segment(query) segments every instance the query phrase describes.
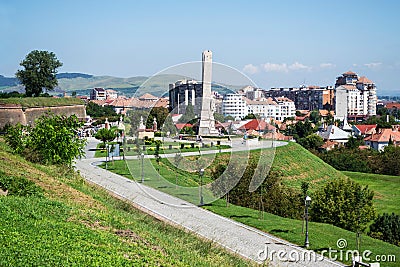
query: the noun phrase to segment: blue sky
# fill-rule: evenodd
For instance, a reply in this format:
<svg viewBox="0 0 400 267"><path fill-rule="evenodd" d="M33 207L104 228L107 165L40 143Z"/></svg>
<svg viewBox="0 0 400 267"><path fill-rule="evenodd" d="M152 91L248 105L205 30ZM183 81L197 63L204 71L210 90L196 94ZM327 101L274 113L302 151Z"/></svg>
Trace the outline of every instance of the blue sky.
<svg viewBox="0 0 400 267"><path fill-rule="evenodd" d="M337 76L346 71L351 70L374 81L377 85L379 94L388 93L400 95L400 1L245 1L121 1L40 1L0 0L0 75L13 76L26 54L35 49L53 51L65 65L58 72L80 72L98 75L110 75L120 77L149 76L175 64L200 60L202 50L212 49L214 61L225 64L244 72L262 88L307 85L333 85Z"/></svg>

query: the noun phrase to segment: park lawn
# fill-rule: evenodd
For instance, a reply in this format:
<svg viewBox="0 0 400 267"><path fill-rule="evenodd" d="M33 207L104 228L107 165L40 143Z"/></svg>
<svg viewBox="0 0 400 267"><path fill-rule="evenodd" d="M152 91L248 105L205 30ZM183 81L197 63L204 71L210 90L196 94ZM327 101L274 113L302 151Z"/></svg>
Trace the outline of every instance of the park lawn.
<svg viewBox="0 0 400 267"><path fill-rule="evenodd" d="M155 159L144 159L143 161L143 170L144 184L169 194L185 200L194 204L198 204L200 202L198 184L200 184L200 177L197 172L198 171L189 172L182 170L175 171L176 169L169 160L173 162L173 158L161 159L159 165ZM139 182L141 182L142 166L141 160L129 160L125 161L121 160L109 161L106 168L108 170ZM213 198L211 191L204 190L204 199L206 200ZM206 174L203 178L203 183L205 184L211 182L211 178ZM182 162L180 166L189 165L195 165L195 162L188 160L188 162ZM100 167L105 168L105 163L101 163Z"/></svg>
<svg viewBox="0 0 400 267"><path fill-rule="evenodd" d="M1 174L14 177L23 177L32 181L43 189L43 196L22 197L9 195L0 197L0 266L247 266L253 264L229 253L211 242L205 241L194 235L173 227L135 209L130 205L109 195L106 191L90 185L77 174L58 166L45 166L31 163L20 157L12 154L7 146L0 141Z"/></svg>
<svg viewBox="0 0 400 267"><path fill-rule="evenodd" d="M180 147L180 143L169 142L164 144L160 148L160 154L172 154L188 152L193 152L213 150L219 150L219 146L207 147L200 147L199 149L199 144L196 144L192 149L190 143L182 143L186 145L182 150ZM136 150L136 145L129 144L126 148L125 156L137 156L138 154ZM142 150L145 155L154 155L155 151L155 144L151 145L146 145L146 151ZM106 150L100 148L98 143L95 154L95 157L106 157ZM222 145L221 150L227 149L231 148L227 145ZM172 149L169 149L169 145L172 145ZM144 145L141 145L140 148L142 149Z"/></svg>
<svg viewBox="0 0 400 267"><path fill-rule="evenodd" d="M264 219L260 220L260 211L230 204L228 208L224 200L220 199L204 206L204 208L222 216L229 218L269 233L288 241L301 246L304 244L304 234L302 234L302 221L285 218L264 212ZM177 174L178 180L178 184L186 187L175 187L175 169L171 162L163 162L159 165L153 159L144 161L144 170L145 184L161 191L167 193L195 204L199 204L198 189L189 186L196 186L199 180L198 175L194 172L189 172L182 170L178 170ZM348 244L348 249L354 250L356 245L355 240L356 234L352 232L327 224L311 222L309 226L311 249L320 252L327 248L337 249L336 243L338 239L343 238L347 240ZM127 161L116 161L107 165L109 170L139 182L141 178L141 160L129 160ZM400 248L385 242L363 235L361 249L365 250L367 249L373 252L372 256L380 254L390 254L396 255L396 259L400 257ZM388 263L384 266L398 266L393 263ZM204 182L211 181L209 177L205 177ZM157 167L158 165L161 176L158 176ZM209 196L204 196L206 204ZM166 161L169 159L161 159Z"/></svg>
<svg viewBox="0 0 400 267"><path fill-rule="evenodd" d="M388 213L393 213L400 214L400 176L394 176L375 174L343 171L343 175L344 174L362 185L368 185L369 188L374 191L374 203L377 207L377 211L379 214Z"/></svg>

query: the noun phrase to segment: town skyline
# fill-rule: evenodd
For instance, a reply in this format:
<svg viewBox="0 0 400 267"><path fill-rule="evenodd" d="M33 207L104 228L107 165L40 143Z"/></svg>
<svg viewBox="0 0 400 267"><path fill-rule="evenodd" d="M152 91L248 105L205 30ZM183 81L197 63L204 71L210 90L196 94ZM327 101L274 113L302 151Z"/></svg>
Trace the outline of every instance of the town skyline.
<svg viewBox="0 0 400 267"><path fill-rule="evenodd" d="M281 3L255 1L250 4L243 2L231 3L223 1L216 3L209 2L180 4L176 2L163 3L155 1L150 4L122 2L118 5L101 1L96 4L72 2L64 3L53 3L49 1L23 2L0 2L0 33L7 38L0 44L2 63L0 67L0 74L11 78L19 68L19 62L33 49L53 51L65 65L58 72L74 72L121 77L150 76L173 65L200 60L199 51L210 49L214 52L214 61L230 66L244 73L260 87L267 89L274 87L297 87L303 84L325 86L334 84L335 78L350 70L367 77L376 84L379 95L400 95L398 74L400 68L400 35L396 26L400 21L396 14L399 4L395 1L386 1L382 3L356 1L349 3L342 1L331 3L308 2L302 5L292 1Z"/></svg>

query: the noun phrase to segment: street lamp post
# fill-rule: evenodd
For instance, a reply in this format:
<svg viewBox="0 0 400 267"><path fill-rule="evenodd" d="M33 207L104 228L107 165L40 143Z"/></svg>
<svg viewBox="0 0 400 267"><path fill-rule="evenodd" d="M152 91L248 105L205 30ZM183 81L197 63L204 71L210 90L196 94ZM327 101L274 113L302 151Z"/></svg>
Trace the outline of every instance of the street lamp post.
<svg viewBox="0 0 400 267"><path fill-rule="evenodd" d="M307 196L306 195L305 202L305 211L306 227L306 232L305 243L304 245L307 249L309 246L309 241L308 224L308 209L311 203L311 197Z"/></svg>
<svg viewBox="0 0 400 267"><path fill-rule="evenodd" d="M142 164L141 169L141 182L144 183L144 153L141 153L141 166Z"/></svg>
<svg viewBox="0 0 400 267"><path fill-rule="evenodd" d="M200 205L198 206L202 206L204 205L203 196L202 186L203 182L204 169L203 168L199 170L200 182Z"/></svg>

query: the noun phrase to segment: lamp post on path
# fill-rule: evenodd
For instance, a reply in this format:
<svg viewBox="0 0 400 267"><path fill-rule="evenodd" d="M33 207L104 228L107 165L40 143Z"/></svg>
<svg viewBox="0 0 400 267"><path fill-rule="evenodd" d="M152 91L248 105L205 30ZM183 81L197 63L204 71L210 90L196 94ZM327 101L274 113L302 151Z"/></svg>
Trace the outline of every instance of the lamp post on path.
<svg viewBox="0 0 400 267"><path fill-rule="evenodd" d="M306 226L306 230L305 243L304 245L307 249L309 246L309 241L308 224L308 209L311 203L311 197L307 196L306 195L305 202L305 212Z"/></svg>

